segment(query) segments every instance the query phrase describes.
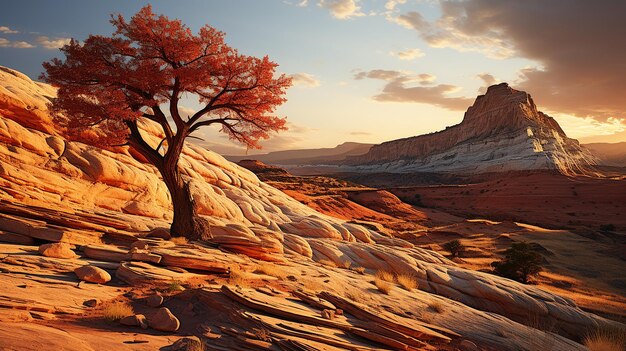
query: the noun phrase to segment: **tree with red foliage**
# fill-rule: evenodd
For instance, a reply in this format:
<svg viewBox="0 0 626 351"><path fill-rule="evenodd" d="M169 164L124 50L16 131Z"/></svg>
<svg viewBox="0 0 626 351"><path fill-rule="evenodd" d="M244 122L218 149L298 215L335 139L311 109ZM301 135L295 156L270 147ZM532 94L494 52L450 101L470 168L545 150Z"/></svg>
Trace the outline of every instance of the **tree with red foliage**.
<svg viewBox="0 0 626 351"><path fill-rule="evenodd" d="M43 63L46 72L40 76L42 80L58 87L58 95L51 107L57 122L63 127L68 137L102 147L128 144L133 152L158 169L171 195L174 213L171 234L195 239L205 237L208 227L206 221L197 216L188 183L183 177L178 163L186 138L203 126L217 125L232 139L252 148L259 148L259 139L267 139L272 132L285 130L285 119L273 115L276 107L286 101L284 95L292 80L284 75L275 77L276 64L266 58L257 58L240 54L224 42L224 34L209 26L203 26L195 36L180 20L172 20L162 15L156 16L148 4L127 22L121 15L112 16L111 22L117 29L112 36L90 35L83 43L73 40L61 49L66 60L56 59ZM158 145L151 145L148 139L143 137L140 125L142 118L152 121L160 126L164 137ZM197 97L203 107L191 116L182 117L178 103L184 94Z"/></svg>

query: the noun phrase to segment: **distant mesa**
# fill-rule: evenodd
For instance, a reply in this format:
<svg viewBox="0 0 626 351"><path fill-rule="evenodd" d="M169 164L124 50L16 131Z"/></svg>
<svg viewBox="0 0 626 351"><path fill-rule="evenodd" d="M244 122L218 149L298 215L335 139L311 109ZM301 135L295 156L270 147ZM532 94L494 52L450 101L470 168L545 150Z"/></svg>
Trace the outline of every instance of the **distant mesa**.
<svg viewBox="0 0 626 351"><path fill-rule="evenodd" d="M568 138L557 122L551 117L538 110L530 94L512 88L506 83L490 86L485 95L478 96L473 104L467 111L462 122L439 132L386 142L372 147L367 154L348 158L345 163L360 171L401 173L410 172L432 172L475 173L528 170L554 170L564 174L592 173L597 162L596 158L575 139Z"/></svg>
<svg viewBox="0 0 626 351"><path fill-rule="evenodd" d="M269 164L280 165L300 165L331 164L335 164L346 159L346 157L365 154L374 144L351 142L345 142L332 148L307 149L278 151L265 154L241 156L225 156L225 158L232 162L238 162L245 159L255 159Z"/></svg>

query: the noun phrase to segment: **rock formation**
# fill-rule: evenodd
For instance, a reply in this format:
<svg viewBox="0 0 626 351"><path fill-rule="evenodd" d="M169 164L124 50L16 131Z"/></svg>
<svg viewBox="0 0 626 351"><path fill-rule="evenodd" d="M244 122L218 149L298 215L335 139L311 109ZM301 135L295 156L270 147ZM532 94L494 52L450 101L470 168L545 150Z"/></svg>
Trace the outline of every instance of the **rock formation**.
<svg viewBox="0 0 626 351"><path fill-rule="evenodd" d="M204 286L193 290L181 301L200 301L205 307L202 320L193 325L195 307L173 309L176 299L167 299L161 309L145 313L151 327L170 332L192 325L188 333L202 328L204 337L213 339L223 349L268 349L305 350L310 342L324 349L393 349L455 350L452 345L467 339L491 349L531 349L535 334L547 339L559 350L584 350L575 340L589 329L620 325L580 309L573 301L543 290L484 273L464 269L439 254L364 225L334 218L317 212L258 179L253 173L195 145L187 145L180 163L193 191L196 205L211 224L212 239L206 242L177 244L164 239L171 216L170 198L155 169L134 159L128 149L104 150L64 139L55 132L44 109L50 95L41 95L38 89L51 90L10 69L1 68L0 80L12 98L0 98L0 241L17 242L17 246L0 244L0 269L3 273L0 308L32 311L26 317L17 313L0 318L0 346L28 350L19 340L35 333L56 337L37 349L55 349L58 342L72 343L76 350L92 350L88 343L75 341L97 339L98 328L87 336L75 330L61 333L42 324L7 325L9 317L20 320L34 315L52 320L57 313L82 317L87 299L112 300L120 293L117 286L88 284L75 290L75 282L59 281L78 268L89 264L115 273L115 281L135 286L203 280ZM398 288L389 295L377 294L364 275L381 270L415 277L419 288L409 292ZM251 287L234 288L232 282L268 262L280 262L281 289L260 288L273 281L265 278ZM73 244L79 257L68 259L33 255L37 250L35 240ZM531 313L544 324L555 325L555 333L541 331L522 324ZM143 131L156 146L161 137L155 127L143 122ZM308 286L317 292L295 300L286 293ZM434 302L445 312L430 316L424 313ZM96 349L116 349L113 340L102 340ZM321 318L324 309L335 305L334 319ZM159 345L158 338L145 335L153 342L147 350ZM262 336L249 331L263 325ZM220 278L223 286L209 283ZM358 201L371 201L363 194Z"/></svg>
<svg viewBox="0 0 626 351"><path fill-rule="evenodd" d="M358 170L362 171L402 173L411 172L438 172L473 173L524 170L555 170L565 174L590 172L596 162L594 157L574 139L568 138L555 120L538 110L530 94L511 88L505 83L489 87L485 95L478 96L472 106L467 110L461 123L439 132L386 142L372 147L367 154L348 158L346 164L356 165Z"/></svg>

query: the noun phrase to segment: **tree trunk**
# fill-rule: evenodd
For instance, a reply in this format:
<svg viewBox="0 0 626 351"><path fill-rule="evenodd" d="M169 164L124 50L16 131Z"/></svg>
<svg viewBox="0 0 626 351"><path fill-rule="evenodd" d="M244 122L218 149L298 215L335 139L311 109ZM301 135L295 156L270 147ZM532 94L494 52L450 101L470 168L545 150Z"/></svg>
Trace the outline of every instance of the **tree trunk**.
<svg viewBox="0 0 626 351"><path fill-rule="evenodd" d="M195 240L205 240L211 237L209 224L205 219L198 216L188 183L183 180L176 161L172 166L163 168L160 171L164 181L170 193L173 207L173 220L170 231L171 236L175 237L180 236Z"/></svg>

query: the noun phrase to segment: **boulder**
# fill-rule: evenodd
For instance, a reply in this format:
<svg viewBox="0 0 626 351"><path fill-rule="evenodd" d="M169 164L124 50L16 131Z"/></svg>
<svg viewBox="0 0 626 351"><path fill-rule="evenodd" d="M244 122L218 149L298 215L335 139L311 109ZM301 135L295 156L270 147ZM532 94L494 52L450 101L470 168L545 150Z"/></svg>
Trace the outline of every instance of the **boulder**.
<svg viewBox="0 0 626 351"><path fill-rule="evenodd" d="M136 314L138 315L133 315L125 317L120 320L120 324L128 326L139 326L143 329L147 329L148 327L148 322L145 316L141 314Z"/></svg>
<svg viewBox="0 0 626 351"><path fill-rule="evenodd" d="M169 309L165 307L160 307L157 311L149 320L149 326L156 330L168 332L174 332L178 330L180 326L180 322L177 317L172 314Z"/></svg>
<svg viewBox="0 0 626 351"><path fill-rule="evenodd" d="M48 257L68 259L72 258L76 258L77 256L71 248L70 244L61 242L59 243L54 243L44 244L39 247L39 253L44 256Z"/></svg>
<svg viewBox="0 0 626 351"><path fill-rule="evenodd" d="M155 294L150 296L146 299L146 304L151 307L158 307L162 304L164 299L163 296L158 293Z"/></svg>
<svg viewBox="0 0 626 351"><path fill-rule="evenodd" d="M97 299L90 299L83 302L83 305L89 307L95 307L99 304L99 300Z"/></svg>
<svg viewBox="0 0 626 351"><path fill-rule="evenodd" d="M75 273L81 281L91 282L93 283L104 284L110 281L111 277L109 273L104 270L100 268L95 266L88 265L84 266L78 268L74 270Z"/></svg>

